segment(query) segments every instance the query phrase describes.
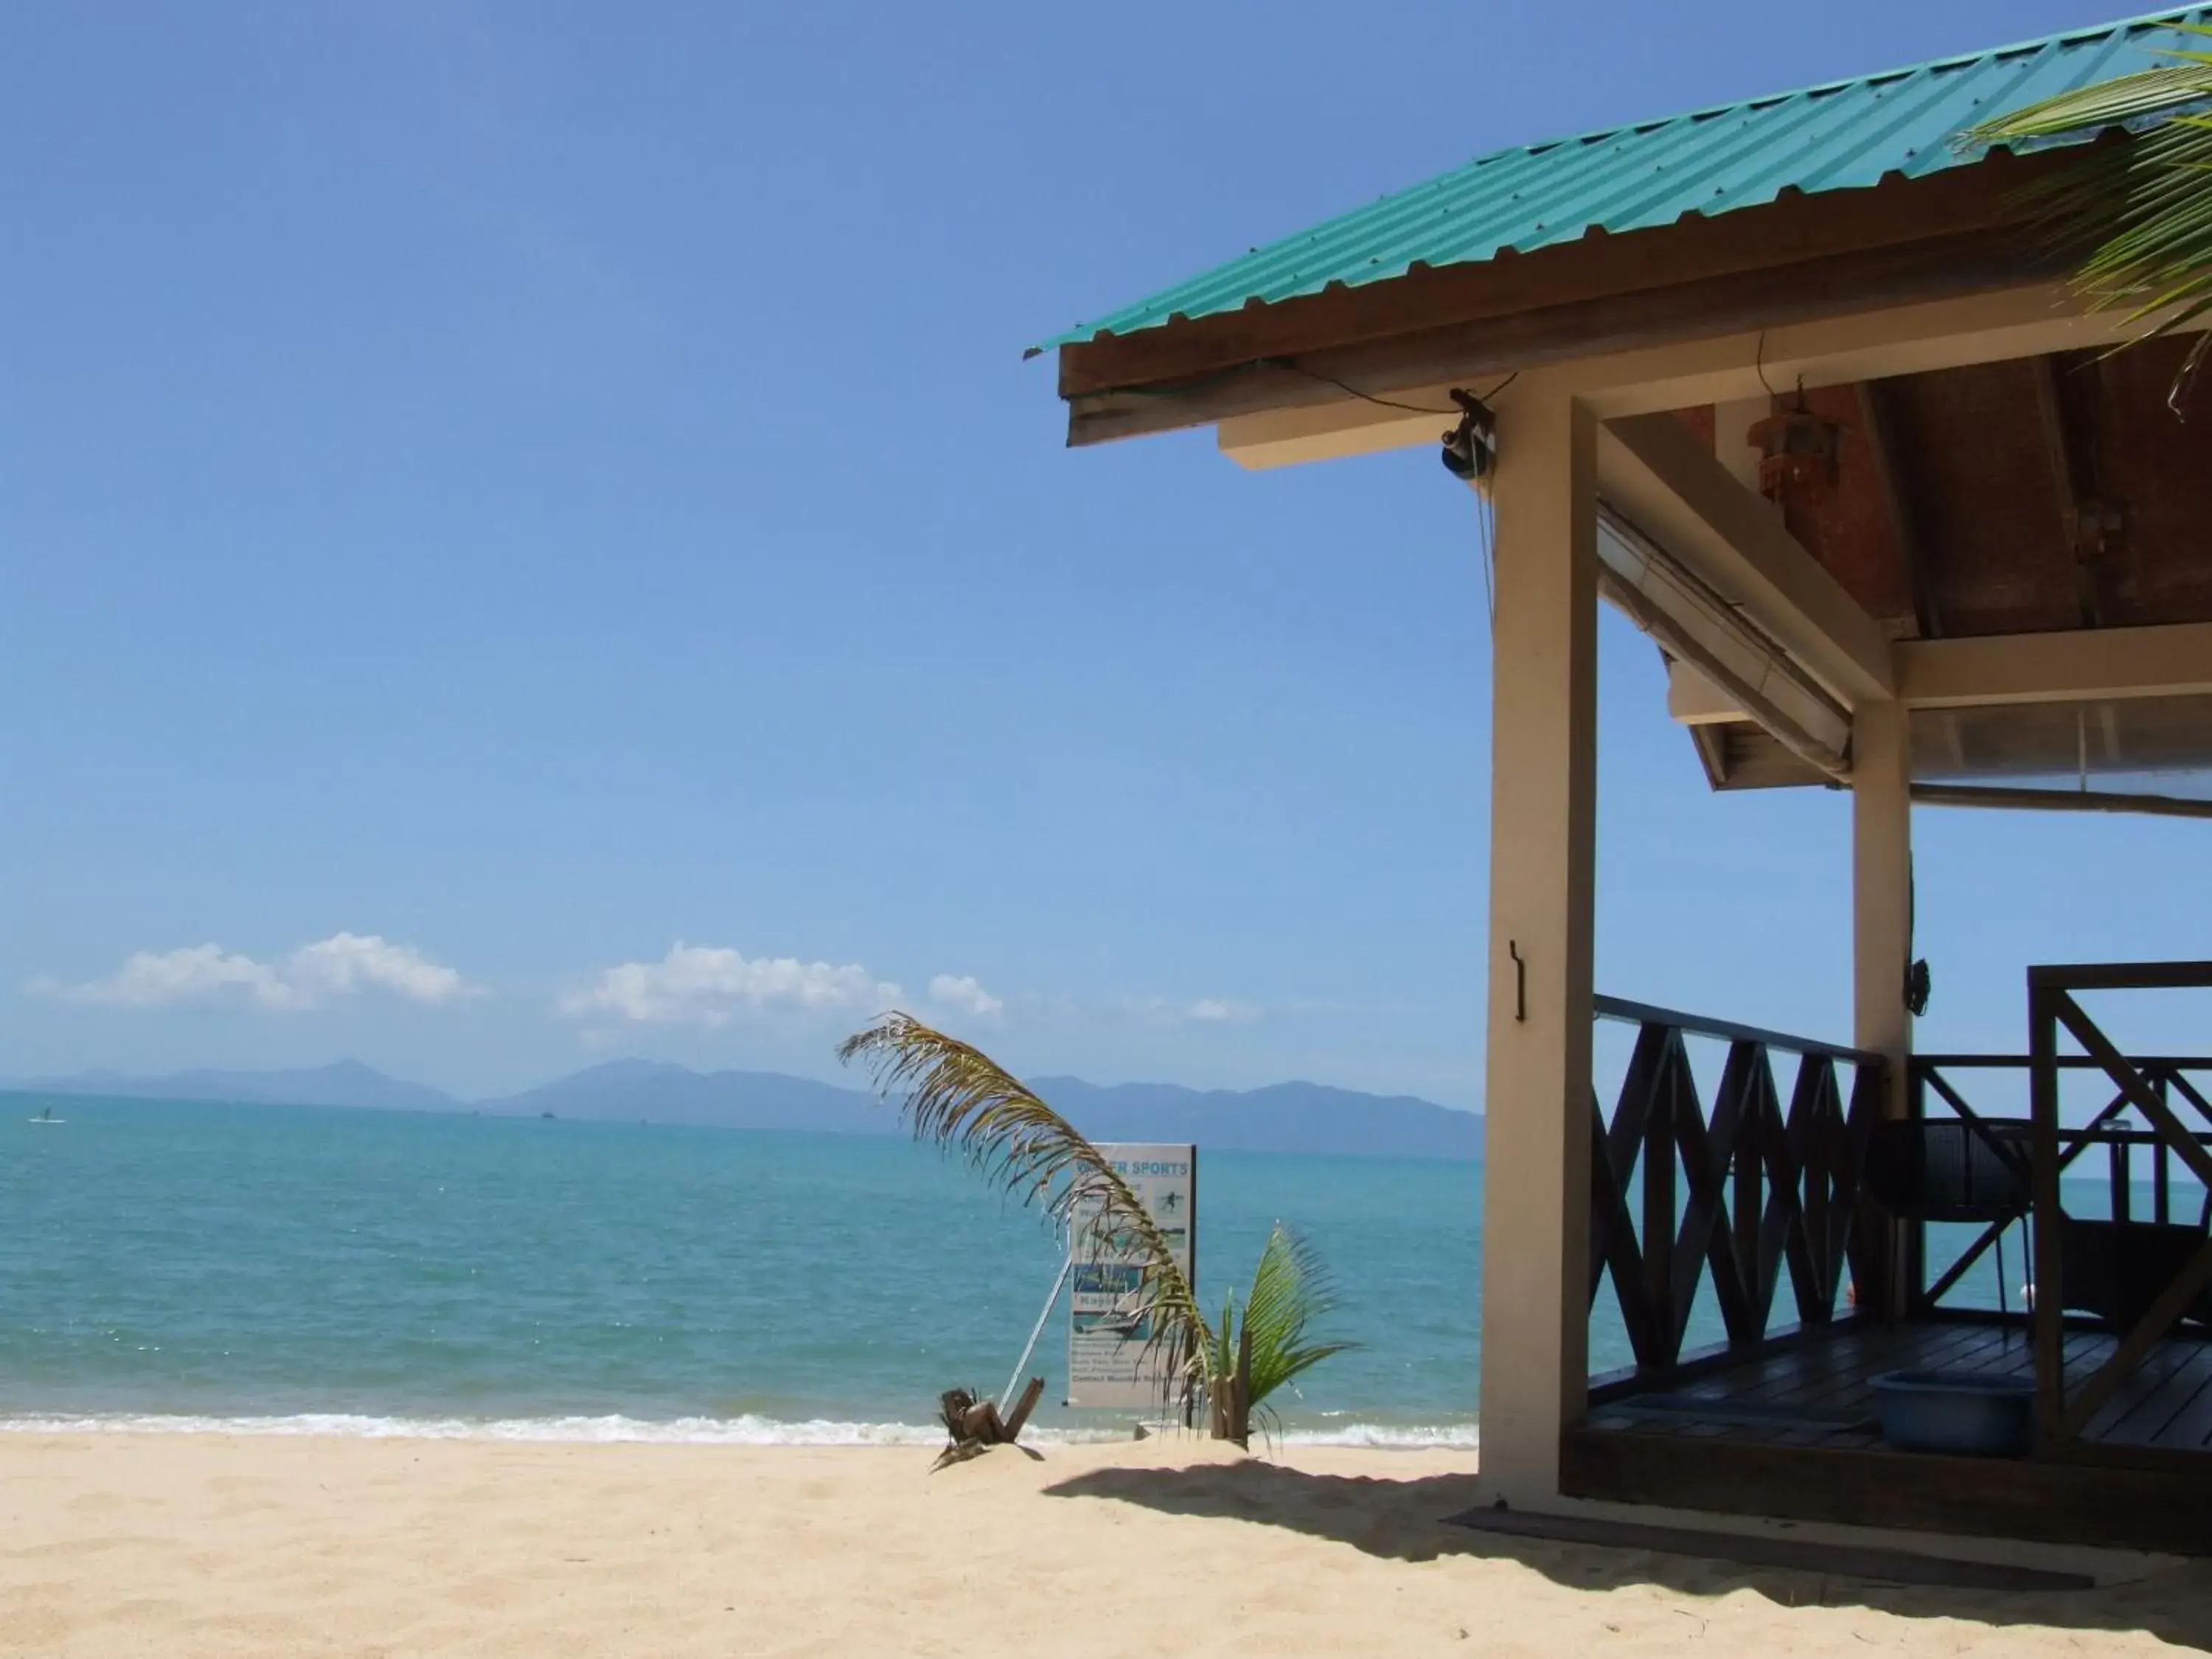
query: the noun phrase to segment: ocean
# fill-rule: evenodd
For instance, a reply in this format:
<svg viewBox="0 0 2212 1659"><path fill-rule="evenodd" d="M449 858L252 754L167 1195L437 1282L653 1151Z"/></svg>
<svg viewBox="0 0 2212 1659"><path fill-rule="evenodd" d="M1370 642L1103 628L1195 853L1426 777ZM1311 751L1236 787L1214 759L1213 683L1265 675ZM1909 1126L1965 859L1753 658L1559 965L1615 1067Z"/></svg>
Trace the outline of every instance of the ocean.
<svg viewBox="0 0 2212 1659"><path fill-rule="evenodd" d="M0 1096L0 1423L775 1442L933 1441L936 1395L955 1384L997 1394L1012 1370L1060 1265L1047 1226L934 1150L896 1139L531 1119L18 1095ZM1215 1152L1201 1154L1197 1277L1208 1308L1249 1275L1277 1218L1303 1230L1335 1273L1344 1302L1327 1329L1362 1346L1319 1365L1278 1408L1287 1437L1361 1443L1471 1443L1477 1405L1480 1170L1474 1163ZM1131 1416L1062 1408L1067 1321L1056 1310L1030 1369L1048 1379L1039 1424L1047 1435L1127 1435ZM27 1123L49 1105L63 1124Z"/></svg>
<svg viewBox="0 0 2212 1659"><path fill-rule="evenodd" d="M0 1428L84 1426L815 1443L937 1442L936 1395L955 1385L995 1395L1006 1384L1060 1264L1047 1226L933 1149L890 1138L448 1115L111 1099L0 1094ZM1285 1439L1352 1444L1473 1444L1479 1407L1480 1169L1479 1163L1201 1152L1196 1268L1206 1307L1243 1285L1278 1218L1303 1231L1334 1274L1343 1301L1325 1330L1360 1346L1320 1365L1275 1405ZM1037 1424L1044 1437L1126 1437L1132 1414L1065 1408L1065 1301L1048 1320L1029 1371L1048 1381ZM1610 1291L1601 1293L1591 1329L1593 1372L1629 1361ZM1723 1335L1708 1285L1692 1316L1686 1349ZM1995 1264L1987 1258L1955 1300L1996 1305ZM1930 1230L1937 1272L1973 1230ZM2069 1209L2101 1212L2104 1192L2069 1182ZM2007 1279L2024 1276L2017 1229ZM27 1121L50 1106L62 1124Z"/></svg>

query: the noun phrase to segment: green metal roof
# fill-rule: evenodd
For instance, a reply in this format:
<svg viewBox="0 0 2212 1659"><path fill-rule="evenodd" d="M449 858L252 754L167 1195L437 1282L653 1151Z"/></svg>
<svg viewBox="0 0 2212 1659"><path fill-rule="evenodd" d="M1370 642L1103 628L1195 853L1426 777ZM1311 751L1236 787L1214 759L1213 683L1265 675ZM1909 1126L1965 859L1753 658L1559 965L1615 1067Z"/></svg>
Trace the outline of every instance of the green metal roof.
<svg viewBox="0 0 2212 1659"><path fill-rule="evenodd" d="M1813 193L1874 185L1890 174L1922 177L1980 159L1952 143L1956 134L1991 117L2062 92L2156 64L2160 50L2203 43L2176 33L2172 21L2212 20L2212 5L2187 7L1957 58L1622 128L1498 152L1243 257L1042 343L1042 349L1319 293L1393 279L1415 270L1483 262L1508 249L1523 252L1577 239L1594 226L1615 234L1771 203L1785 189Z"/></svg>

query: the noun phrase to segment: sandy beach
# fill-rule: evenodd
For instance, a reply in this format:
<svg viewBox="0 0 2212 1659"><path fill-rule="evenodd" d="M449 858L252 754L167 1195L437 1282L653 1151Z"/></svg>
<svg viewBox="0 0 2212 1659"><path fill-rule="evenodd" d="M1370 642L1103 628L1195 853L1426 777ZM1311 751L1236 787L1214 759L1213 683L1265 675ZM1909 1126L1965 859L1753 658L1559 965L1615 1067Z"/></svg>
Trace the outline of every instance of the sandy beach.
<svg viewBox="0 0 2212 1659"><path fill-rule="evenodd" d="M787 1655L1289 1655L1848 1654L2039 1655L2180 1651L2212 1647L2212 1565L2166 1566L2091 1591L2031 1595L1868 1586L1838 1578L1484 1537L1437 1524L1472 1494L1469 1455L1297 1449L1272 1463L1182 1440L1045 1448L1040 1462L1006 1450L932 1476L916 1449L751 1448L106 1434L0 1438L0 1653L42 1656Z"/></svg>

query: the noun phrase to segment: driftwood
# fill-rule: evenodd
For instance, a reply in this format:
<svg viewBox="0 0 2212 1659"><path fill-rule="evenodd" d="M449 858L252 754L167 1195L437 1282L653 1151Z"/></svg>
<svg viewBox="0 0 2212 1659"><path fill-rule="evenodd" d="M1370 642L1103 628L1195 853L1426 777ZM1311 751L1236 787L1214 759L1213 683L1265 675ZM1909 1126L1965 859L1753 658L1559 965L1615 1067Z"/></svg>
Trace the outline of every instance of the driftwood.
<svg viewBox="0 0 2212 1659"><path fill-rule="evenodd" d="M1041 1397L1045 1385L1043 1377L1031 1377L1007 1417L1002 1419L994 1400L979 1398L963 1388L948 1390L940 1396L940 1419L947 1429L950 1443L933 1465L933 1470L971 1459L995 1445L1014 1444Z"/></svg>

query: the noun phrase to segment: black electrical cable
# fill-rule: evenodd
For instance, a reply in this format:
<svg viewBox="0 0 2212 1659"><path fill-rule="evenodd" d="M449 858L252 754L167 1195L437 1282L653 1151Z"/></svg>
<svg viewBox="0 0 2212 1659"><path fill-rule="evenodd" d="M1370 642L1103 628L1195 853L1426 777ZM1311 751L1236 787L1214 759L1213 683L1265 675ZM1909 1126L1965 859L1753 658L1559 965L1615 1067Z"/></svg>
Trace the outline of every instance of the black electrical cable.
<svg viewBox="0 0 2212 1659"><path fill-rule="evenodd" d="M1261 360L1267 366L1277 367L1335 387L1355 398L1376 405L1415 413L1449 417L1459 411L1412 404L1365 392L1334 376L1306 368L1288 359Z"/></svg>

